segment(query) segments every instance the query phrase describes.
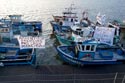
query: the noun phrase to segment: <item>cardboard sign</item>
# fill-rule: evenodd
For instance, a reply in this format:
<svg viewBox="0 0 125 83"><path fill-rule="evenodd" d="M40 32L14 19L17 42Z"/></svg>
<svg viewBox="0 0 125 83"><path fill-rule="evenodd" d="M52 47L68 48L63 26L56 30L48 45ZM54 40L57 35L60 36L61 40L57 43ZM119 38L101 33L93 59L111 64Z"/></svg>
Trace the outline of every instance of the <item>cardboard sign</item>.
<svg viewBox="0 0 125 83"><path fill-rule="evenodd" d="M105 43L109 45L113 45L114 34L115 32L115 28L101 27L96 27L94 35L94 38L99 41L101 42L99 43Z"/></svg>
<svg viewBox="0 0 125 83"><path fill-rule="evenodd" d="M45 39L41 37L30 37L32 36L26 37L22 37L21 36L17 37L17 38L19 42L20 47L21 49L26 48L45 48Z"/></svg>

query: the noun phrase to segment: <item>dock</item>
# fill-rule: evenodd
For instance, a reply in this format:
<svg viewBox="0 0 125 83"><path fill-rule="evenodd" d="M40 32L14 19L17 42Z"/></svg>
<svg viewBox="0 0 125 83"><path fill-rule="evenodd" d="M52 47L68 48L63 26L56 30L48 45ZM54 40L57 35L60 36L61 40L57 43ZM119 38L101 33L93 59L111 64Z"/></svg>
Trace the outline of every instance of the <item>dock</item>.
<svg viewBox="0 0 125 83"><path fill-rule="evenodd" d="M109 65L91 66L85 66L81 67L68 65L43 65L36 67L38 68L31 66L10 66L0 67L0 83L125 83L124 79L125 73L125 68L124 64L122 65Z"/></svg>

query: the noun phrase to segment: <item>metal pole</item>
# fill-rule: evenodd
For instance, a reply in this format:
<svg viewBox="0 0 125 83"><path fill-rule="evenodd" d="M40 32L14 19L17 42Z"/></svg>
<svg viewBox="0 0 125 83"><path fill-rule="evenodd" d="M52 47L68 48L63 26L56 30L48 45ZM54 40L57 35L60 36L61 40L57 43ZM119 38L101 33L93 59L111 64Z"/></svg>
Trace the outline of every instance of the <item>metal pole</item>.
<svg viewBox="0 0 125 83"><path fill-rule="evenodd" d="M38 68L39 63L38 62L38 49L36 47L35 51L36 57L35 64L35 68Z"/></svg>
<svg viewBox="0 0 125 83"><path fill-rule="evenodd" d="M36 68L37 68L39 64L38 61L39 63L38 58L38 49L36 47L35 51L36 57L36 63L35 61Z"/></svg>
<svg viewBox="0 0 125 83"><path fill-rule="evenodd" d="M116 81L116 77L117 78L118 73L117 71L115 75L114 82L113 83L117 82Z"/></svg>
<svg viewBox="0 0 125 83"><path fill-rule="evenodd" d="M34 51L35 47L34 49L33 47L32 53L33 55Z"/></svg>
<svg viewBox="0 0 125 83"><path fill-rule="evenodd" d="M33 47L32 54L36 53L35 54L35 59L36 59L34 63L34 64L31 65L35 68L37 68L38 64L37 66L37 58L36 49L34 48Z"/></svg>
<svg viewBox="0 0 125 83"><path fill-rule="evenodd" d="M122 81L122 83L124 83L125 79L125 74Z"/></svg>

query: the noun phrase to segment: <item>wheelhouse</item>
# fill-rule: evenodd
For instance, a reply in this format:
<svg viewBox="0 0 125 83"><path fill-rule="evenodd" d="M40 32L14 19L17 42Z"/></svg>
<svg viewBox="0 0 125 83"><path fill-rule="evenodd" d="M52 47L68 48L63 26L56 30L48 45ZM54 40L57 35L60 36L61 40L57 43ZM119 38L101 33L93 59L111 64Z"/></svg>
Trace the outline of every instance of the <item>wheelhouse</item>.
<svg viewBox="0 0 125 83"><path fill-rule="evenodd" d="M75 51L77 54L78 55L77 58L81 59L85 57L87 57L94 58L97 46L97 44L95 43L78 43L75 47Z"/></svg>

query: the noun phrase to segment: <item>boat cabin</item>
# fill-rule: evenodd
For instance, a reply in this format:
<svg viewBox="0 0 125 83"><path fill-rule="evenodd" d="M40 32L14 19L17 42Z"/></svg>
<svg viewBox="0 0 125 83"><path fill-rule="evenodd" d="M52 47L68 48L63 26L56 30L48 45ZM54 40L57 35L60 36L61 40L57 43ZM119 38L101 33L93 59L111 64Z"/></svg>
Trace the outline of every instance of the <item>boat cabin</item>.
<svg viewBox="0 0 125 83"><path fill-rule="evenodd" d="M78 17L77 18L76 13L68 12L63 12L63 19L62 23L64 23L61 25L68 26L75 24L76 21L77 23Z"/></svg>
<svg viewBox="0 0 125 83"><path fill-rule="evenodd" d="M79 35L79 38L85 38L83 39L87 38L91 38L93 35L93 33L94 29L93 31L91 27L85 27L81 28L78 26L73 26L71 27L73 34L73 35L76 39Z"/></svg>
<svg viewBox="0 0 125 83"><path fill-rule="evenodd" d="M22 20L22 15L9 15L10 20L13 22L21 22Z"/></svg>
<svg viewBox="0 0 125 83"><path fill-rule="evenodd" d="M31 66L31 63L32 65L35 60L35 56L36 56L35 52L31 49L22 49L15 47L2 47L1 45L0 50L0 62L4 64L5 66L8 65L22 65L27 64L25 65L30 64Z"/></svg>
<svg viewBox="0 0 125 83"><path fill-rule="evenodd" d="M83 36L84 31L83 31L80 29L76 29L76 31L74 33L77 35Z"/></svg>
<svg viewBox="0 0 125 83"><path fill-rule="evenodd" d="M37 31L41 32L42 30L41 29L42 23L37 21L36 23L36 21L26 22L22 21L24 22L15 22L12 24L13 34L18 35L22 34L21 35L27 34L26 35L27 37L28 33L32 32ZM23 32L25 33L20 33Z"/></svg>
<svg viewBox="0 0 125 83"><path fill-rule="evenodd" d="M72 11L76 8L73 8L73 4L70 4L72 5L68 8L66 8L66 9L63 13L62 11L62 16L52 16L54 17L54 21L58 23L62 26L70 26L74 24L76 24L74 23L78 21L77 13L74 11Z"/></svg>
<svg viewBox="0 0 125 83"><path fill-rule="evenodd" d="M74 57L76 57L81 60L81 59L94 60L103 60L101 59L109 60L113 59L113 56L116 57L118 57L119 53L120 55L120 50L118 49L111 48L109 45L105 44L99 44L95 41L88 43L88 41L83 42L85 43L81 43L79 42L75 47L76 56ZM116 53L113 55L113 52L117 52Z"/></svg>
<svg viewBox="0 0 125 83"><path fill-rule="evenodd" d="M96 50L97 44L95 43L88 43L84 42L84 43L79 42L75 47L75 50L78 56L75 56L79 58L77 59L82 59L84 57L94 58L94 57Z"/></svg>
<svg viewBox="0 0 125 83"><path fill-rule="evenodd" d="M16 38L15 37L14 39L15 35L28 36L36 36L40 33L38 32L42 32L42 23L39 21L23 21L22 19L22 15L7 15L9 16L5 16L7 17L5 18L0 19L0 42L1 44L6 43L10 43L18 45L18 42Z"/></svg>
<svg viewBox="0 0 125 83"><path fill-rule="evenodd" d="M3 42L9 42L11 34L10 36L10 27L3 23L1 23L0 26L0 40L1 44Z"/></svg>

